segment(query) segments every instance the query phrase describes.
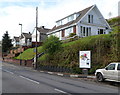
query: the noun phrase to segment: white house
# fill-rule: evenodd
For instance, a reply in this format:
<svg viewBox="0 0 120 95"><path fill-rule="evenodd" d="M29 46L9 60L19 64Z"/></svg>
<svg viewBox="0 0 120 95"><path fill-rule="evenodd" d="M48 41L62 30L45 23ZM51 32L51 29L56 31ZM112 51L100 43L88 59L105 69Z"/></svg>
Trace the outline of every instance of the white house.
<svg viewBox="0 0 120 95"><path fill-rule="evenodd" d="M37 29L37 40L38 42L42 42L46 39L48 31L50 31L50 29L46 28L43 26L39 27ZM36 42L36 33L35 31L32 35L32 42Z"/></svg>
<svg viewBox="0 0 120 95"><path fill-rule="evenodd" d="M19 40L20 41L20 45L25 46L31 46L32 44L32 35L29 31L29 33L22 33Z"/></svg>
<svg viewBox="0 0 120 95"><path fill-rule="evenodd" d="M13 47L16 47L20 45L19 38L20 37L16 37L14 36L12 40Z"/></svg>
<svg viewBox="0 0 120 95"><path fill-rule="evenodd" d="M107 22L104 18L99 10L96 5L92 5L94 6L91 6L81 11L77 12L74 13L57 21L56 20L56 24L47 34L48 36L53 35L57 35L55 36L59 37L60 40L63 40L68 37L70 33L76 33L77 36L81 37L85 37L95 35L104 34L108 34L111 30L111 28Z"/></svg>

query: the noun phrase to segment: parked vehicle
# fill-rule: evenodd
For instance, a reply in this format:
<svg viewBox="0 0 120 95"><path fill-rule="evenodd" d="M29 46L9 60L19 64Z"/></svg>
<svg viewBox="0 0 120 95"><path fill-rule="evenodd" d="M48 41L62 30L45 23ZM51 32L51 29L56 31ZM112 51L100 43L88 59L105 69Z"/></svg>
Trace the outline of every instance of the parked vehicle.
<svg viewBox="0 0 120 95"><path fill-rule="evenodd" d="M101 82L102 81L106 80L111 81L120 82L120 62L113 62L115 63L110 63L109 65L102 69L97 69L95 73L95 74L97 81Z"/></svg>

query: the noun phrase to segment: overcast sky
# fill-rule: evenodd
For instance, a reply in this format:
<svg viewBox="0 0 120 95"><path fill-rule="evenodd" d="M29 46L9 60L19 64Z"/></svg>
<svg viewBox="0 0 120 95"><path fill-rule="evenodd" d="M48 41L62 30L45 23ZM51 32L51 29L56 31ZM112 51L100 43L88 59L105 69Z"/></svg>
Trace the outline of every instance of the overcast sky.
<svg viewBox="0 0 120 95"><path fill-rule="evenodd" d="M66 16L75 12L77 12L92 5L96 4L98 8L103 15L105 19L111 18L112 17L116 17L118 14L118 3L120 0L0 0L0 40L1 40L3 35L7 30L10 35L11 38L13 38L13 36L20 36L20 28L19 23L23 24L23 32L32 32L35 26L35 23L36 7L38 7L39 14L38 19L39 19L38 24L38 26L44 26L47 28L51 28L55 25L55 21L60 19ZM111 15L108 14L112 13L111 14Z"/></svg>

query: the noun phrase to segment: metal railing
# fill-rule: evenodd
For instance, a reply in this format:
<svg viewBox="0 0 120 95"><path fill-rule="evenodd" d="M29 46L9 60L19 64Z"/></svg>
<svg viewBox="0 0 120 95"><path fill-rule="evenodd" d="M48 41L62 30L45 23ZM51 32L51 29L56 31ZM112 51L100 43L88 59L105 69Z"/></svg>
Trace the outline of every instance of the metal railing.
<svg viewBox="0 0 120 95"><path fill-rule="evenodd" d="M48 65L44 66L45 65L39 65L37 69L48 71L55 72L62 72L71 73L72 71L72 69L67 67L59 66L52 66Z"/></svg>

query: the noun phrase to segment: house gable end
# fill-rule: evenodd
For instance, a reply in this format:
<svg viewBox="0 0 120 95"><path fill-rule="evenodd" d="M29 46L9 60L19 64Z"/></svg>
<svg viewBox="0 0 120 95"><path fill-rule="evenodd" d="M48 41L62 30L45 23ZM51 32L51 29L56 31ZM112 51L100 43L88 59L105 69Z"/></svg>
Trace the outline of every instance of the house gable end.
<svg viewBox="0 0 120 95"><path fill-rule="evenodd" d="M97 11L100 16L101 14L101 18L99 18L103 20L103 21L107 26L107 28L108 26L110 30L111 29L110 25L108 23L105 19L100 11L97 6L95 6L96 10L99 10Z"/></svg>
<svg viewBox="0 0 120 95"><path fill-rule="evenodd" d="M100 26L105 26L109 29L111 29L111 28L107 22L104 18L100 11L99 10L95 4L82 18L78 21L78 23L82 22L80 23L84 22L82 23L88 23L88 19L88 15L93 15L93 23L89 23L89 24L100 25L98 26L102 25Z"/></svg>
<svg viewBox="0 0 120 95"><path fill-rule="evenodd" d="M93 6L91 6L89 10L88 10L83 14L82 15L80 19L79 19L77 23L81 23L79 22L82 21L89 13L95 6L94 4Z"/></svg>

